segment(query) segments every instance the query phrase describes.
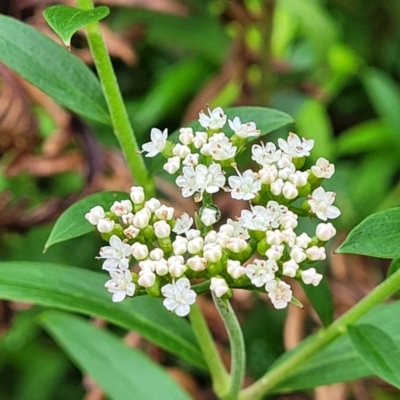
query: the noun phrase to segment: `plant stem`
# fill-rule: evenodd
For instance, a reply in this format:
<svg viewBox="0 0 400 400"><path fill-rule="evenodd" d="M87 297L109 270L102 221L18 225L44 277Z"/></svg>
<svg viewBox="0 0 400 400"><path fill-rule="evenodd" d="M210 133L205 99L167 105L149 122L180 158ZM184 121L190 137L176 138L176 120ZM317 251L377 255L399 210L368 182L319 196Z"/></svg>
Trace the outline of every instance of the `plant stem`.
<svg viewBox="0 0 400 400"><path fill-rule="evenodd" d="M245 350L244 341L241 328L236 316L236 315L229 302L219 298L212 292L214 302L220 314L228 333L231 351L231 372L228 391L227 394L221 396L222 399L227 400L234 400L238 399L238 395L242 385L245 372Z"/></svg>
<svg viewBox="0 0 400 400"><path fill-rule="evenodd" d="M220 357L220 356L206 322L198 304L196 303L191 306L189 318L196 337L201 349L208 367L212 380L213 389L216 394L225 393L229 383L229 377Z"/></svg>
<svg viewBox="0 0 400 400"><path fill-rule="evenodd" d="M109 55L100 31L98 22L87 24L86 30L88 41L109 110L112 124L116 136L124 155L132 176L136 184L144 187L146 194L150 197L154 195L155 191L154 181L149 175L143 159L139 152L139 148L132 128L127 113L117 81ZM89 10L94 8L92 0L76 0L78 7L85 10Z"/></svg>
<svg viewBox="0 0 400 400"><path fill-rule="evenodd" d="M309 342L301 347L298 351L294 348L294 354L290 357L284 354L285 359L276 363L265 375L252 385L241 391L239 398L241 400L252 400L259 399L264 395L272 391L281 381L285 379L303 365L310 358L324 347L339 337L347 332L347 326L353 324L374 307L383 301L398 290L400 286L400 270L388 278L345 314L328 327L320 330Z"/></svg>

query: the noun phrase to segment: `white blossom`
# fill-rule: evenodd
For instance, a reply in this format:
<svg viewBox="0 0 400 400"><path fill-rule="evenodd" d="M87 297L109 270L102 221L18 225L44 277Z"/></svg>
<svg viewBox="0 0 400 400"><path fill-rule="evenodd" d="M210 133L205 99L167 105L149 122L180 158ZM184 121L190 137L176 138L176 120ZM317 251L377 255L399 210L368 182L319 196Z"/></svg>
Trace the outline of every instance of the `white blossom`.
<svg viewBox="0 0 400 400"><path fill-rule="evenodd" d="M124 300L128 296L133 296L135 291L135 286L132 280L132 276L129 270L122 271L117 269L109 271L111 277L112 278L105 283L105 287L108 291L108 292L112 293L112 302L120 302Z"/></svg>
<svg viewBox="0 0 400 400"><path fill-rule="evenodd" d="M299 264L308 258L307 257L307 256L303 248L302 248L299 246L295 245L291 248L290 253L290 257L298 264Z"/></svg>
<svg viewBox="0 0 400 400"><path fill-rule="evenodd" d="M126 270L129 266L129 258L131 254L131 247L128 243L124 243L118 236L114 235L109 239L110 246L105 246L100 249L100 259L105 259L102 268L109 271L117 269Z"/></svg>
<svg viewBox="0 0 400 400"><path fill-rule="evenodd" d="M276 180L278 176L278 170L276 166L272 164L273 165L268 165L263 166L263 168L258 171L258 174L263 185L264 184L268 185L270 184Z"/></svg>
<svg viewBox="0 0 400 400"><path fill-rule="evenodd" d="M210 137L208 143L204 144L201 149L201 153L207 156L211 156L213 159L218 161L227 160L235 157L237 148L232 143L230 139L223 133L217 133Z"/></svg>
<svg viewBox="0 0 400 400"><path fill-rule="evenodd" d="M220 188L224 186L226 179L222 171L220 164L213 163L208 167L202 164L198 164L195 169L196 177L197 188L202 191L205 191L210 194L218 192Z"/></svg>
<svg viewBox="0 0 400 400"><path fill-rule="evenodd" d="M185 264L184 265L184 260L183 256L179 255L175 255L168 258L167 262L168 264L168 270L171 276L175 278L179 277L183 275L187 268Z"/></svg>
<svg viewBox="0 0 400 400"><path fill-rule="evenodd" d="M151 216L151 213L148 208L144 208L140 210L139 210L134 216L132 221L134 226L138 228L138 229L142 229L146 228L149 224Z"/></svg>
<svg viewBox="0 0 400 400"><path fill-rule="evenodd" d="M282 217L282 213L280 207L278 203L274 201L269 201L266 207L260 206L254 206L251 211L246 210L242 210L240 218L244 227L248 229L255 230L265 231L271 228L278 228Z"/></svg>
<svg viewBox="0 0 400 400"><path fill-rule="evenodd" d="M154 285L156 278L156 276L154 272L153 272L149 269L144 269L139 272L138 284L143 287L148 288L152 287Z"/></svg>
<svg viewBox="0 0 400 400"><path fill-rule="evenodd" d="M191 166L195 167L199 162L199 154L195 153L197 154L189 153L182 162L183 165L186 166Z"/></svg>
<svg viewBox="0 0 400 400"><path fill-rule="evenodd" d="M168 221L172 219L173 217L174 212L174 208L173 207L169 207L165 205L162 205L154 211L155 216L160 219Z"/></svg>
<svg viewBox="0 0 400 400"><path fill-rule="evenodd" d="M130 200L124 200L120 201L115 201L111 207L110 210L112 212L119 217L120 217L131 212L133 208Z"/></svg>
<svg viewBox="0 0 400 400"><path fill-rule="evenodd" d="M166 145L168 136L168 132L165 128L163 132L157 128L152 128L151 131L150 136L151 142L146 143L142 146L143 150L147 152L146 157L153 157L163 151Z"/></svg>
<svg viewBox="0 0 400 400"><path fill-rule="evenodd" d="M312 261L325 260L326 258L326 252L324 247L313 246L305 250L308 259Z"/></svg>
<svg viewBox="0 0 400 400"><path fill-rule="evenodd" d="M182 173L181 175L177 177L175 181L177 185L182 191L182 196L185 197L189 197L195 193L198 189L198 186L196 180L196 173L193 167L194 166L186 166L182 168Z"/></svg>
<svg viewBox="0 0 400 400"><path fill-rule="evenodd" d="M254 122L242 123L239 117L234 117L233 121L229 120L228 121L230 127L234 132L237 136L244 139L250 137L255 137L259 135L260 131L256 129L256 125Z"/></svg>
<svg viewBox="0 0 400 400"><path fill-rule="evenodd" d="M177 235L184 233L189 230L193 223L193 218L189 216L190 215L185 212L180 217L176 219L176 223L173 229L172 229Z"/></svg>
<svg viewBox="0 0 400 400"><path fill-rule="evenodd" d="M158 261L162 259L164 255L164 253L162 249L157 247L150 251L149 255L150 259L154 261Z"/></svg>
<svg viewBox="0 0 400 400"><path fill-rule="evenodd" d="M311 170L314 175L318 178L324 178L328 179L331 178L335 171L335 169L334 165L329 163L329 161L324 158L319 158L316 163L316 165L311 167Z"/></svg>
<svg viewBox="0 0 400 400"><path fill-rule="evenodd" d="M165 297L163 303L167 310L174 312L177 315L182 317L188 315L190 311L190 305L194 304L196 297L196 293L190 289L190 283L189 279L185 278L180 278L175 282L166 285L161 288L162 295Z"/></svg>
<svg viewBox="0 0 400 400"><path fill-rule="evenodd" d="M176 237L173 243L172 242L173 251L175 255L182 255L187 251L188 239L181 236L176 236Z"/></svg>
<svg viewBox="0 0 400 400"><path fill-rule="evenodd" d="M309 196L308 202L310 206L313 213L317 215L317 217L324 221L328 219L332 219L336 218L340 215L340 211L337 207L332 205L335 199L336 194L333 192L326 192L321 186L313 191L312 195Z"/></svg>
<svg viewBox="0 0 400 400"><path fill-rule="evenodd" d="M212 263L215 263L219 261L222 257L222 249L220 245L213 243L206 243L203 248L203 257L208 261Z"/></svg>
<svg viewBox="0 0 400 400"><path fill-rule="evenodd" d="M132 225L130 225L123 231L125 236L130 239L136 238L139 235L140 231L140 230Z"/></svg>
<svg viewBox="0 0 400 400"><path fill-rule="evenodd" d="M286 181L283 186L282 189L282 194L286 199L291 200L295 199L298 195L298 191L296 186L293 183Z"/></svg>
<svg viewBox="0 0 400 400"><path fill-rule="evenodd" d="M306 270L301 272L301 278L306 285L311 284L314 286L318 286L323 277L321 274L317 273L315 268L310 268Z"/></svg>
<svg viewBox="0 0 400 400"><path fill-rule="evenodd" d="M202 127L212 129L218 129L222 128L225 124L227 119L227 117L221 107L218 107L211 111L208 107L208 114L210 115L206 115L203 110L199 114L199 122Z"/></svg>
<svg viewBox="0 0 400 400"><path fill-rule="evenodd" d="M250 200L256 197L256 196L261 189L261 181L257 177L251 169L247 170L241 175L237 169L238 176L231 176L227 179L231 188L231 195L233 199L242 200Z"/></svg>
<svg viewBox="0 0 400 400"><path fill-rule="evenodd" d="M103 207L99 206L94 206L96 207L91 208L89 212L85 214L85 218L89 223L93 225L97 225L99 219L104 219L105 217L105 213Z"/></svg>
<svg viewBox="0 0 400 400"><path fill-rule="evenodd" d="M279 146L284 152L292 157L297 158L306 156L310 156L310 152L314 145L314 140L306 140L304 137L302 140L294 133L290 132L287 141L283 139L279 138L278 141Z"/></svg>
<svg viewBox="0 0 400 400"><path fill-rule="evenodd" d="M275 163L281 158L282 152L281 150L277 150L275 145L270 142L264 145L264 143L252 145L252 159L260 165L264 166Z"/></svg>
<svg viewBox="0 0 400 400"><path fill-rule="evenodd" d="M250 238L250 236L245 226L243 226L243 221L240 219L235 221L229 218L227 220L227 225L231 225L233 227L233 231L232 236L241 236L246 240Z"/></svg>
<svg viewBox="0 0 400 400"><path fill-rule="evenodd" d="M292 298L292 292L290 286L286 282L282 281L272 280L266 283L265 288L273 304L276 309L281 309L286 308L288 303Z"/></svg>
<svg viewBox="0 0 400 400"><path fill-rule="evenodd" d="M264 285L269 281L275 279L275 273L278 269L277 263L272 260L263 260L255 259L252 264L248 264L245 268L247 277L250 279L251 283L257 287L260 287Z"/></svg>
<svg viewBox="0 0 400 400"><path fill-rule="evenodd" d="M151 212L155 212L155 210L161 207L161 203L158 199L154 198L151 198L145 202L145 208L149 210L151 214Z"/></svg>
<svg viewBox="0 0 400 400"><path fill-rule="evenodd" d="M265 254L269 260L277 261L280 260L283 254L284 249L284 245L272 245L266 252Z"/></svg>
<svg viewBox="0 0 400 400"><path fill-rule="evenodd" d="M210 290L213 291L218 298L222 297L225 294L229 291L229 287L225 280L226 279L221 278L213 277L211 279Z"/></svg>

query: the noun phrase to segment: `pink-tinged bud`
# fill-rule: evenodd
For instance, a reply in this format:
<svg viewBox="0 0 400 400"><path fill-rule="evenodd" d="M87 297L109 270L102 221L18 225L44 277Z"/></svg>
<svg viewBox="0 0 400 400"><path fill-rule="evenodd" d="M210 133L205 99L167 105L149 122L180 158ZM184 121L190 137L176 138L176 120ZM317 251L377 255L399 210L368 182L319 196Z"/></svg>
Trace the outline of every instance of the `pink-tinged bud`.
<svg viewBox="0 0 400 400"><path fill-rule="evenodd" d="M243 238L235 237L231 237L228 241L226 245L227 249L233 252L234 253L240 253L246 250L247 248L247 243Z"/></svg>
<svg viewBox="0 0 400 400"><path fill-rule="evenodd" d="M177 236L175 240L172 244L174 254L177 255L183 255L187 250L188 240L185 238L181 236Z"/></svg>
<svg viewBox="0 0 400 400"><path fill-rule="evenodd" d="M282 268L282 274L289 277L295 277L296 275L297 270L299 269L299 265L292 259L288 261L283 263Z"/></svg>
<svg viewBox="0 0 400 400"><path fill-rule="evenodd" d="M282 188L282 193L285 198L289 200L295 199L298 195L298 191L296 186L293 183L289 182L285 182Z"/></svg>
<svg viewBox="0 0 400 400"><path fill-rule="evenodd" d="M178 144L175 145L172 151L174 155L180 157L178 158L183 159L191 153L190 150L190 148L188 146L184 145L178 143Z"/></svg>
<svg viewBox="0 0 400 400"><path fill-rule="evenodd" d="M290 257L298 264L299 264L308 258L306 254L302 248L296 245L294 246L293 246L290 252Z"/></svg>
<svg viewBox="0 0 400 400"><path fill-rule="evenodd" d="M190 145L192 142L194 138L194 136L193 129L189 127L185 128L181 128L180 131L179 139L182 144L186 145Z"/></svg>
<svg viewBox="0 0 400 400"><path fill-rule="evenodd" d="M144 203L145 199L145 196L143 187L139 186L132 186L130 190L130 197L134 204L139 204L137 205Z"/></svg>
<svg viewBox="0 0 400 400"><path fill-rule="evenodd" d="M164 255L164 254L163 250L159 248L154 248L156 249L151 250L149 254L149 257L154 261L158 261L162 259Z"/></svg>
<svg viewBox="0 0 400 400"><path fill-rule="evenodd" d="M145 202L145 206L150 212L154 212L155 210L161 206L161 202L157 199L156 198L152 198Z"/></svg>
<svg viewBox="0 0 400 400"><path fill-rule="evenodd" d="M301 272L301 277L304 283L308 285L308 284L312 284L314 286L318 286L323 277L321 274L317 273L315 268L308 268L310 269Z"/></svg>
<svg viewBox="0 0 400 400"><path fill-rule="evenodd" d="M220 278L212 277L211 280L210 290L213 291L218 298L222 297L225 294L229 291L229 287L226 282L223 278Z"/></svg>
<svg viewBox="0 0 400 400"><path fill-rule="evenodd" d="M148 288L154 285L156 277L156 275L152 272L146 269L139 272L139 275L138 284L143 287Z"/></svg>
<svg viewBox="0 0 400 400"><path fill-rule="evenodd" d="M128 213L121 216L121 217L123 224L127 225L131 225L133 222L133 220L134 214L131 212Z"/></svg>
<svg viewBox="0 0 400 400"><path fill-rule="evenodd" d="M89 212L85 214L85 217L88 222L93 225L97 225L99 219L103 219L105 218L105 214L104 209L100 206L95 206Z"/></svg>
<svg viewBox="0 0 400 400"><path fill-rule="evenodd" d="M276 196L277 196L281 195L284 184L283 180L280 177L273 182L271 183L270 188L271 192Z"/></svg>
<svg viewBox="0 0 400 400"><path fill-rule="evenodd" d="M192 166L194 167L198 165L199 161L199 154L188 154L182 162L183 165L186 166Z"/></svg>
<svg viewBox="0 0 400 400"><path fill-rule="evenodd" d="M196 237L191 240L188 241L187 249L190 254L198 254L203 248L204 243L203 238L199 236L200 237Z"/></svg>
<svg viewBox="0 0 400 400"><path fill-rule="evenodd" d="M144 229L148 226L150 221L151 213L147 208L143 208L135 214L132 221L134 225L135 226L140 229Z"/></svg>
<svg viewBox="0 0 400 400"><path fill-rule="evenodd" d="M170 174L173 174L179 170L180 166L180 158L177 156L169 158L168 158L167 162L163 165L163 169Z"/></svg>
<svg viewBox="0 0 400 400"><path fill-rule="evenodd" d="M330 223L319 223L316 229L316 235L319 240L324 241L324 242L329 240L335 236L336 234L336 230L332 224Z"/></svg>
<svg viewBox="0 0 400 400"><path fill-rule="evenodd" d="M325 249L326 248L322 247L313 246L306 250L306 252L307 258L312 261L325 260L326 258L326 254Z"/></svg>
<svg viewBox="0 0 400 400"><path fill-rule="evenodd" d="M116 216L120 217L123 215L130 213L132 210L132 204L130 200L122 200L121 202L117 201L114 202L110 209L110 211L114 213Z"/></svg>
<svg viewBox="0 0 400 400"><path fill-rule="evenodd" d="M143 260L147 257L149 253L148 248L147 246L138 242L135 242L131 247L131 252L133 256L134 256L136 260Z"/></svg>
<svg viewBox="0 0 400 400"><path fill-rule="evenodd" d="M127 227L129 228L124 229L124 232L125 236L131 239L136 238L140 232L141 231L132 225L131 225Z"/></svg>
<svg viewBox="0 0 400 400"><path fill-rule="evenodd" d="M163 259L161 259L156 262L156 274L160 276L164 276L168 274L169 270L167 260Z"/></svg>
<svg viewBox="0 0 400 400"><path fill-rule="evenodd" d="M219 245L209 243L211 244L206 244L203 249L203 255L206 260L212 263L218 262L222 257L222 249Z"/></svg>
<svg viewBox="0 0 400 400"><path fill-rule="evenodd" d="M187 260L187 263L190 269L196 272L199 272L205 270L207 266L207 262L205 258L197 255L195 255Z"/></svg>
<svg viewBox="0 0 400 400"><path fill-rule="evenodd" d="M335 169L334 165L329 163L329 161L323 158L319 158L316 163L316 165L311 167L311 170L314 175L318 178L325 178L327 179L331 178L335 171Z"/></svg>
<svg viewBox="0 0 400 400"><path fill-rule="evenodd" d="M227 265L227 270L228 274L232 276L235 279L237 279L244 275L245 275L246 271L245 267L242 266L240 262L241 261L233 260L228 260Z"/></svg>
<svg viewBox="0 0 400 400"><path fill-rule="evenodd" d="M195 148L199 149L207 142L208 138L208 136L206 132L197 132L196 131L195 136L193 139L193 143L195 147Z"/></svg>
<svg viewBox="0 0 400 400"><path fill-rule="evenodd" d="M108 233L112 231L114 229L115 223L114 221L107 218L102 218L104 219L99 219L97 223L97 230L102 233Z"/></svg>
<svg viewBox="0 0 400 400"><path fill-rule="evenodd" d="M164 238L169 237L171 232L171 228L169 224L166 221L162 220L161 221L157 221L153 224L154 230L154 232L157 238L161 239Z"/></svg>
<svg viewBox="0 0 400 400"><path fill-rule="evenodd" d="M161 205L159 208L154 211L155 216L161 220L171 220L173 217L174 212L174 208L173 207L169 207L165 205Z"/></svg>

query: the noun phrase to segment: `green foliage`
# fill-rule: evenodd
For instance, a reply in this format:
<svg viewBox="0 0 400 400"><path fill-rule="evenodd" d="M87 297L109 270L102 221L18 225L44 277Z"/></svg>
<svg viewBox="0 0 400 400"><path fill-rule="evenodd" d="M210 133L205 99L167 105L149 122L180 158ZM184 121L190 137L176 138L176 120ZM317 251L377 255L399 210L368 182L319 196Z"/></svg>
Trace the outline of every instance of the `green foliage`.
<svg viewBox="0 0 400 400"><path fill-rule="evenodd" d="M81 313L106 319L114 324L130 330L134 330L153 342L179 356L188 362L200 368L204 367L204 363L189 325L183 320L167 312L158 299L147 297L137 297L131 302L125 302L121 304L112 303L108 294L102 288L105 278L103 274L68 266L47 263L21 262L2 262L0 266L2 278L0 284L0 298L9 300L30 302L41 305Z"/></svg>
<svg viewBox="0 0 400 400"><path fill-rule="evenodd" d="M400 238L400 208L393 208L393 209L382 211L374 214L368 217L352 230L346 239L336 251L339 253L352 253L366 255L383 258L396 258L400 256L400 248L399 244Z"/></svg>
<svg viewBox="0 0 400 400"><path fill-rule="evenodd" d="M353 346L361 358L373 373L400 389L400 378L398 372L400 368L400 351L398 345L392 340L390 336L376 326L365 324L360 324L356 326L349 326L348 331Z"/></svg>
<svg viewBox="0 0 400 400"><path fill-rule="evenodd" d="M168 400L186 400L190 398L166 373L163 369L148 358L139 350L133 349L122 343L120 339L103 330L98 329L88 322L80 318L65 313L53 311L48 311L41 315L39 321L57 342L79 367L93 378L112 399L125 400L129 395L139 400L155 399L160 397L160 388L162 388L162 398ZM110 380L110 371L114 377Z"/></svg>
<svg viewBox="0 0 400 400"><path fill-rule="evenodd" d="M47 8L44 12L44 17L49 25L62 40L68 48L70 45L71 38L75 32L89 24L100 20L106 17L109 13L109 8L104 6L97 7L91 10L84 10L69 6L61 5L55 5Z"/></svg>
<svg viewBox="0 0 400 400"><path fill-rule="evenodd" d="M91 195L75 203L64 212L59 218L55 224L45 244L44 251L45 251L54 244L69 240L83 235L90 232L94 231L94 227L84 219L85 214L89 212L90 209L98 205L102 205L108 209L114 201L126 199L127 193L111 191L109 192L102 192Z"/></svg>
<svg viewBox="0 0 400 400"><path fill-rule="evenodd" d="M81 115L106 124L110 122L108 112L99 82L91 71L76 57L49 38L35 29L12 18L0 14L0 61L15 71L28 81L53 98L60 104Z"/></svg>

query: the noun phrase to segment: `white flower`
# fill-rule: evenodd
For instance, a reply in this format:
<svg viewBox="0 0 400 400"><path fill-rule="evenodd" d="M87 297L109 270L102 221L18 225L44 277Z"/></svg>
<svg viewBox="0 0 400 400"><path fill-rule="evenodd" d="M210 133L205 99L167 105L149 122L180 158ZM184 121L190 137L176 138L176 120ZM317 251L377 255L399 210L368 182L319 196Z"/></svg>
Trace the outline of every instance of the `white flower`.
<svg viewBox="0 0 400 400"><path fill-rule="evenodd" d="M214 208L203 208L201 211L200 219L202 223L206 226L210 226L214 224L218 221L218 213L217 215L218 210Z"/></svg>
<svg viewBox="0 0 400 400"><path fill-rule="evenodd" d="M210 137L208 143L204 144L200 151L203 155L210 156L215 160L219 161L226 160L231 159L229 158L234 158L236 153L237 147L232 145L230 138L226 137L224 133L217 133Z"/></svg>
<svg viewBox="0 0 400 400"><path fill-rule="evenodd" d="M123 231L126 237L131 239L135 238L139 235L140 231L140 230L132 225L130 225Z"/></svg>
<svg viewBox="0 0 400 400"><path fill-rule="evenodd" d="M318 286L323 277L321 274L317 273L315 268L308 268L310 269L301 272L301 278L306 285L311 284L314 286Z"/></svg>
<svg viewBox="0 0 400 400"><path fill-rule="evenodd" d="M233 220L229 218L227 220L227 225L231 225L233 227L233 231L232 236L237 236L241 235L246 240L250 238L250 236L245 226L243 226L243 221L240 219L236 221Z"/></svg>
<svg viewBox="0 0 400 400"><path fill-rule="evenodd" d="M199 154L195 154L189 153L182 162L183 165L186 166L191 166L195 167L199 162Z"/></svg>
<svg viewBox="0 0 400 400"><path fill-rule="evenodd" d="M258 136L260 133L260 131L256 129L256 126L254 122L242 123L239 117L234 117L233 121L229 120L228 121L230 127L235 133L239 137L244 139L249 137Z"/></svg>
<svg viewBox="0 0 400 400"><path fill-rule="evenodd" d="M336 234L336 230L332 224L330 223L319 223L316 229L316 235L319 240L323 241L327 241L334 237Z"/></svg>
<svg viewBox="0 0 400 400"><path fill-rule="evenodd" d="M130 200L122 200L121 202L117 201L114 202L110 209L110 211L114 213L116 216L120 217L123 215L130 213L132 210L132 204Z"/></svg>
<svg viewBox="0 0 400 400"><path fill-rule="evenodd" d="M208 114L210 115L206 115L203 110L199 114L199 119L198 119L201 126L207 129L207 128L214 129L218 129L222 128L225 124L227 119L227 117L221 107L218 107L211 111L208 107Z"/></svg>
<svg viewBox="0 0 400 400"><path fill-rule="evenodd" d="M169 221L170 220L173 218L174 210L174 208L173 207L169 207L163 204L161 206L154 211L155 216L160 219Z"/></svg>
<svg viewBox="0 0 400 400"><path fill-rule="evenodd" d="M105 218L105 214L104 209L100 206L96 206L92 208L91 207L90 212L89 212L85 214L85 219L90 223L93 225L97 225L99 219L103 219Z"/></svg>
<svg viewBox="0 0 400 400"><path fill-rule="evenodd" d="M335 171L335 169L334 165L329 163L329 161L324 158L319 158L316 163L316 165L311 167L311 170L314 175L318 178L327 178L327 179L331 178Z"/></svg>
<svg viewBox="0 0 400 400"><path fill-rule="evenodd" d="M312 194L309 198L308 202L310 206L313 213L317 215L318 218L325 221L328 219L332 219L336 218L341 214L339 209L335 206L332 205L335 199L336 194L333 192L326 192L322 187L318 187L320 188L315 189Z"/></svg>
<svg viewBox="0 0 400 400"><path fill-rule="evenodd" d="M222 171L220 164L213 163L208 167L202 164L197 165L195 170L196 176L196 181L198 189L202 191L205 191L210 194L219 192L219 188L224 186L226 179Z"/></svg>
<svg viewBox="0 0 400 400"><path fill-rule="evenodd" d="M163 165L163 169L170 174L175 174L173 173L177 172L180 167L180 158L179 156L176 156L168 158L167 162Z"/></svg>
<svg viewBox="0 0 400 400"><path fill-rule="evenodd" d="M176 223L172 231L179 235L180 234L184 233L189 230L193 223L193 218L188 215L188 214L184 212L181 216L176 219Z"/></svg>
<svg viewBox="0 0 400 400"><path fill-rule="evenodd" d="M198 186L196 180L196 173L193 167L194 166L186 166L182 168L182 173L181 175L177 177L175 181L177 185L182 191L182 196L185 197L189 197L195 193L198 189Z"/></svg>
<svg viewBox="0 0 400 400"><path fill-rule="evenodd" d="M272 260L256 260L252 264L248 264L245 268L247 277L250 279L251 283L257 287L261 287L269 281L273 280L275 277L275 273L278 269L277 263Z"/></svg>
<svg viewBox="0 0 400 400"><path fill-rule="evenodd" d="M250 200L256 197L256 196L261 189L261 183L260 178L259 180L251 169L247 170L241 175L237 169L238 176L231 176L227 179L232 190L231 195L233 199L242 200Z"/></svg>
<svg viewBox="0 0 400 400"><path fill-rule="evenodd" d="M157 128L152 128L151 131L150 136L151 142L147 143L142 146L143 150L147 152L146 157L153 157L163 151L166 145L168 136L168 132L165 128L163 132Z"/></svg>
<svg viewBox="0 0 400 400"><path fill-rule="evenodd" d="M276 146L270 142L266 144L262 143L260 145L256 144L252 146L252 159L259 164L263 166L269 165L279 161L282 154L282 150L276 150Z"/></svg>
<svg viewBox="0 0 400 400"><path fill-rule="evenodd" d="M133 296L135 291L135 286L132 280L132 276L129 270L122 271L115 269L109 271L110 275L112 279L108 280L105 284L105 288L112 294L112 302L120 302L124 300L128 296Z"/></svg>
<svg viewBox="0 0 400 400"><path fill-rule="evenodd" d="M190 283L189 279L185 278L180 278L175 282L166 285L161 288L161 291L164 297L166 297L163 302L164 305L168 310L173 312L177 315L182 317L188 315L190 311L190 305L194 304L196 297L196 293L190 289Z"/></svg>
<svg viewBox="0 0 400 400"><path fill-rule="evenodd" d="M306 140L304 137L302 140L294 133L290 132L287 141L283 139L279 138L278 141L279 147L287 154L295 158L303 157L306 156L310 156L310 151L314 145L314 140Z"/></svg>
<svg viewBox="0 0 400 400"><path fill-rule="evenodd" d="M241 215L241 220L244 227L248 229L255 230L265 231L271 228L278 228L282 217L282 213L280 207L278 203L274 201L269 201L266 207L260 206L254 206L251 211L246 210L242 210Z"/></svg>
<svg viewBox="0 0 400 400"><path fill-rule="evenodd" d="M290 287L286 282L281 281L272 280L266 283L265 288L273 304L276 309L281 309L286 308L292 297L292 292Z"/></svg>
<svg viewBox="0 0 400 400"><path fill-rule="evenodd" d="M211 281L210 290L213 291L218 298L222 297L225 294L229 291L229 287L225 280L226 279L213 277L212 276Z"/></svg>
<svg viewBox="0 0 400 400"><path fill-rule="evenodd" d="M118 236L114 235L109 239L110 246L105 246L100 249L100 259L105 259L102 268L109 271L117 269L126 270L129 265L129 258L131 254L131 247L128 243L124 243Z"/></svg>

